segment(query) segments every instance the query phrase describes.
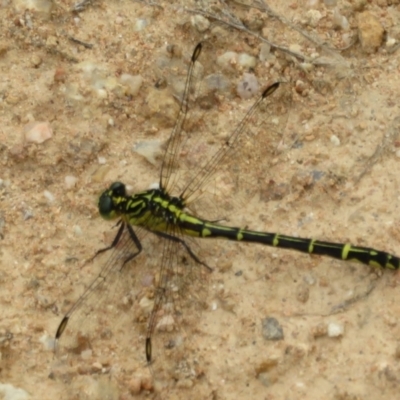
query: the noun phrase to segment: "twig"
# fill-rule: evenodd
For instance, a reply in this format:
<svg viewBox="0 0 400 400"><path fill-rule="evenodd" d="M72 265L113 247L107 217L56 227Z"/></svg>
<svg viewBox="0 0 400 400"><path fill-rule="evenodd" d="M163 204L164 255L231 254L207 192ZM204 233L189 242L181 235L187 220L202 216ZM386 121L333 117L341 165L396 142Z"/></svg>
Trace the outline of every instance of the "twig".
<svg viewBox="0 0 400 400"><path fill-rule="evenodd" d="M93 3L91 2L96 0L83 0L77 3L73 6L72 11L80 12L84 10L90 5Z"/></svg>
<svg viewBox="0 0 400 400"><path fill-rule="evenodd" d="M84 42L71 36L68 36L68 40L72 41L73 42L81 45L85 47L85 48L92 49L93 47L93 45L89 43Z"/></svg>
<svg viewBox="0 0 400 400"><path fill-rule="evenodd" d="M227 21L208 12L200 10L185 8L186 11L195 14L200 14L214 20L237 29L245 32L257 38L261 41L269 45L273 48L279 50L296 58L304 62L312 62L311 58L288 49L288 48L278 45L269 41L260 35L250 30L244 25L240 23L232 21Z"/></svg>

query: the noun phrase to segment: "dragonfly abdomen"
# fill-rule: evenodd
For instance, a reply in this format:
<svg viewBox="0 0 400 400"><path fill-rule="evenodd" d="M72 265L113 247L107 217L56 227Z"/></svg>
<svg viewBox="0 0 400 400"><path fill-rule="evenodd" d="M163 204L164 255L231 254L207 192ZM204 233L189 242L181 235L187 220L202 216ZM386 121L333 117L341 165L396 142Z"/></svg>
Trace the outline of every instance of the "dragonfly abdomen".
<svg viewBox="0 0 400 400"><path fill-rule="evenodd" d="M188 215L184 215L179 225L187 235L205 238L218 238L237 241L257 243L275 247L284 248L310 254L329 256L341 260L359 262L373 267L393 269L400 269L400 258L385 252L376 250L368 247L355 246L350 244L328 242L307 238L302 238L283 235L276 233L261 232L233 227L229 227L204 221Z"/></svg>

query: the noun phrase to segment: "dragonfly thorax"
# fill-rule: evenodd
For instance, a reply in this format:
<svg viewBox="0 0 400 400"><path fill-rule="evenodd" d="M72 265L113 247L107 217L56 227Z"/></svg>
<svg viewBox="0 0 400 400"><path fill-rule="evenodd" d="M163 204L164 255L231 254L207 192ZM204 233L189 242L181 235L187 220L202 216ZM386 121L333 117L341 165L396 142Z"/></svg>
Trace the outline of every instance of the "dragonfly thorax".
<svg viewBox="0 0 400 400"><path fill-rule="evenodd" d="M184 201L178 197L170 196L166 191L161 188L153 189L127 196L126 187L122 182L113 182L107 190L103 192L99 199L98 206L100 215L105 219L109 220L120 217L128 220L130 224L146 226L149 222L149 218L157 221L156 225L168 223L174 223L179 217L185 206Z"/></svg>

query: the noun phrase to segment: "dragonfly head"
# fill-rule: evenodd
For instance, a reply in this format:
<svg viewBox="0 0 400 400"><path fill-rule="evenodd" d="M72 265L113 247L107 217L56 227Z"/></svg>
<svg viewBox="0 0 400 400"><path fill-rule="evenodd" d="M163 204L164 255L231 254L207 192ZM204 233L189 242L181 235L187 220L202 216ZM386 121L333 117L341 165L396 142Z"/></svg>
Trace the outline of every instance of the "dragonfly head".
<svg viewBox="0 0 400 400"><path fill-rule="evenodd" d="M126 202L126 188L124 184L120 182L113 182L107 190L102 193L99 199L98 206L100 215L105 219L110 220L118 217L121 213L121 209L122 205Z"/></svg>

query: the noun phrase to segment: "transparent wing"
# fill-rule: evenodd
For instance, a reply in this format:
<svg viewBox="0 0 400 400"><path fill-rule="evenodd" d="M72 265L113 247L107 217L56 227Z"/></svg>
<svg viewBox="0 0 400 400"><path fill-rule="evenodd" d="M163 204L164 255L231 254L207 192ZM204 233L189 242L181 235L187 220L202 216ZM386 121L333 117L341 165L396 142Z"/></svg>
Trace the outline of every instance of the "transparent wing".
<svg viewBox="0 0 400 400"><path fill-rule="evenodd" d="M235 162L238 162L243 156L239 151L244 151L249 138L246 131L254 115L260 111L261 105L267 97L273 94L279 87L279 81L265 88L262 94L245 115L233 131L227 138L218 150L216 150L212 156L196 173L192 175L182 192L180 196L190 203L190 200L212 179L213 175L225 168L227 163L231 165Z"/></svg>
<svg viewBox="0 0 400 400"><path fill-rule="evenodd" d="M195 347L193 343L195 334L191 331L196 330L196 322L199 321L201 312L206 306L208 287L208 280L211 270L200 261L206 256L199 251L199 247L192 241L182 236L176 228L170 225L165 233L170 237L162 242L162 257L157 276L156 289L154 296L154 305L149 318L146 339L146 355L156 383L161 390L176 380L192 380L197 377Z"/></svg>
<svg viewBox="0 0 400 400"><path fill-rule="evenodd" d="M206 297L209 271L203 266L195 262L187 248L196 253L198 249L193 242L184 241L171 228L167 233L171 238L159 236L140 229L135 230L137 236L143 245L143 253L130 260L138 250L127 228L124 227L120 238L115 248L101 254L95 258L94 266L99 265L100 271L68 310L58 329L56 337L56 348L57 362L54 366L53 372L55 376L65 381L73 380L76 374L85 374L98 373L101 364L103 370L111 372L117 370L120 379L126 379L122 371L129 371L132 365L141 366L146 369L148 362L156 382L163 387L175 380L195 378L194 368L184 367L189 365L192 356L190 327L198 319ZM146 350L146 342L151 343L151 353Z"/></svg>
<svg viewBox="0 0 400 400"><path fill-rule="evenodd" d="M200 119L193 127L182 149L179 160L179 183L175 187L175 193L183 197L190 210L205 219L221 218L228 211L232 214L256 196L260 197L268 186L268 182L275 178L270 172L272 164L276 169L277 164L285 160L285 150L289 150L296 140L288 132L288 121L292 104L290 84L276 83L267 87L258 99L246 103L246 109L241 116L233 115L230 121L219 120L218 110L208 110L206 121ZM224 211L215 211L215 206ZM196 120L196 112L192 113Z"/></svg>
<svg viewBox="0 0 400 400"><path fill-rule="evenodd" d="M192 55L180 104L180 108L176 122L172 131L165 150L161 167L160 176L160 186L168 192L175 184L172 173L175 165L176 165L178 156L184 139L184 133L183 129L189 109L189 98L196 75L195 70L196 62L201 52L202 46L200 42L195 48Z"/></svg>
<svg viewBox="0 0 400 400"><path fill-rule="evenodd" d="M221 218L221 212L214 209L217 204L220 209L223 202L227 204L222 208L234 211L245 204L247 200L263 190L271 177L268 173L270 165L282 159L282 150L289 148L295 139L288 137L287 128L291 109L293 105L291 86L286 83L267 85L262 94L249 100L244 100L232 95L238 76L232 76L232 71L214 71L216 56L210 50L210 42L196 46L191 59L183 91L176 95L180 98L180 111L175 125L169 138L163 160L161 174L161 185L170 195L179 197L189 206L191 211L206 219ZM237 112L238 101L243 112ZM175 87L175 82L172 78L170 82L171 87ZM236 111L229 112L230 107Z"/></svg>
<svg viewBox="0 0 400 400"><path fill-rule="evenodd" d="M139 252L127 229L124 225L120 238L115 248L98 255L92 263L92 267L100 266L100 270L87 286L78 281L73 283L71 298L77 299L69 308L58 329L56 336L56 351L57 359L63 361L65 368L57 371L65 376L71 373L77 365L90 370L90 366L95 362L103 363L106 358L111 355L114 349L120 348L127 334L138 344L138 339L141 331L144 332L144 327L133 322L140 321L132 313L132 305L141 293L151 289L151 274L150 270L146 272L143 268L135 270L135 266L140 264L134 258L132 262L124 263ZM138 230L140 240L148 237L147 232ZM136 357L139 364L145 360L142 352L142 357ZM149 282L148 286L143 282ZM132 335L133 330L137 333Z"/></svg>

